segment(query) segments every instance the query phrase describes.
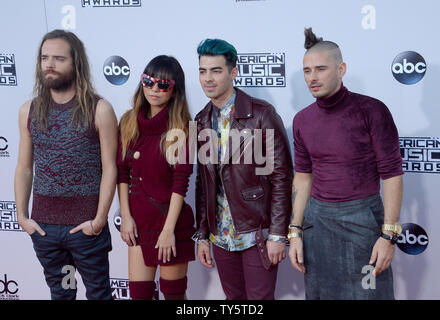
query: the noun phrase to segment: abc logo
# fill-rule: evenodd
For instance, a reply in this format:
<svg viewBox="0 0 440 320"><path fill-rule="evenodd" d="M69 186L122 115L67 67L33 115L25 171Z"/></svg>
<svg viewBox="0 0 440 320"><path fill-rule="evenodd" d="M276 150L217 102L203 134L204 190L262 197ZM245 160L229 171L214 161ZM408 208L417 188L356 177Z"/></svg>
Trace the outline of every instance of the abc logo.
<svg viewBox="0 0 440 320"><path fill-rule="evenodd" d="M18 291L18 285L16 281L10 280L8 282L7 276L8 275L4 274L4 280L0 280L0 294L16 294Z"/></svg>
<svg viewBox="0 0 440 320"><path fill-rule="evenodd" d="M105 61L103 69L104 75L109 82L115 85L121 85L125 83L128 79L130 75L130 69L128 64L125 59L119 56L111 56Z"/></svg>
<svg viewBox="0 0 440 320"><path fill-rule="evenodd" d="M120 213L120 209L116 209L118 210L115 212L113 220L116 228L120 233L120 228L122 220Z"/></svg>
<svg viewBox="0 0 440 320"><path fill-rule="evenodd" d="M4 151L8 148L8 144L7 144L8 142L6 138L5 137L1 137L0 135L0 151Z"/></svg>
<svg viewBox="0 0 440 320"><path fill-rule="evenodd" d="M407 51L399 54L394 60L392 64L392 74L396 80L403 84L410 85L414 84L418 82L424 77L426 70L426 63L423 57L419 54L415 52L411 51Z"/></svg>
<svg viewBox="0 0 440 320"><path fill-rule="evenodd" d="M411 255L417 255L423 252L427 247L429 240L427 234L423 228L416 224L408 223L402 225L402 233L398 237L397 246L404 252Z"/></svg>

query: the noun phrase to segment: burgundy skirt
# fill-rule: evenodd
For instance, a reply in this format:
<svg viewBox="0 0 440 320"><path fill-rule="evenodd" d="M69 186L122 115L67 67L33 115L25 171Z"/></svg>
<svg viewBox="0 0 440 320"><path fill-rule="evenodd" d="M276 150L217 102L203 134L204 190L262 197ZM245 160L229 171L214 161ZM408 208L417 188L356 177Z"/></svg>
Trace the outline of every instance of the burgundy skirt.
<svg viewBox="0 0 440 320"><path fill-rule="evenodd" d="M194 215L192 209L188 204L184 203L175 227L176 257L171 253L171 260L165 263L158 259L159 249L154 248L165 223L167 216L169 203L159 203L153 199L146 196L142 192L136 195L130 195L130 206L131 212L137 226L138 236L137 242L141 247L145 265L150 266L165 265L165 266L183 263L195 260L195 247L194 242L191 238L195 231L194 224Z"/></svg>

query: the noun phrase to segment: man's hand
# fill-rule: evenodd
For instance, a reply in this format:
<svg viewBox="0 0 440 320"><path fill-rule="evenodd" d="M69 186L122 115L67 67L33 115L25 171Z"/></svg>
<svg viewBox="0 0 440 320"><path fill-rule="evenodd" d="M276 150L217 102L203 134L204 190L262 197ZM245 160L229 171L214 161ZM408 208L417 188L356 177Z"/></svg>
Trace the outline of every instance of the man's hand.
<svg viewBox="0 0 440 320"><path fill-rule="evenodd" d="M276 265L282 261L286 257L285 248L285 243L283 242L279 242L267 240L266 243L269 259L271 261L272 265Z"/></svg>
<svg viewBox="0 0 440 320"><path fill-rule="evenodd" d="M373 271L373 275L376 276L386 270L391 264L394 255L395 247L390 241L383 238L379 237L374 246L373 249L369 264L372 265L375 263L375 267Z"/></svg>
<svg viewBox="0 0 440 320"><path fill-rule="evenodd" d="M205 267L211 268L215 267L211 257L209 241L202 241L198 243L197 248L197 255L200 261Z"/></svg>
<svg viewBox="0 0 440 320"><path fill-rule="evenodd" d="M45 236L46 234L43 229L39 226L37 222L32 219L26 218L22 219L19 219L19 224L23 230L24 230L30 235L31 235L35 232L38 232L41 236Z"/></svg>
<svg viewBox="0 0 440 320"><path fill-rule="evenodd" d="M71 234L78 233L76 232L81 231L85 234L89 236L93 236L99 234L103 228L106 222L102 223L102 221L97 221L97 219L94 220L88 220L75 227L68 232ZM93 226L93 231L92 229Z"/></svg>
<svg viewBox="0 0 440 320"><path fill-rule="evenodd" d="M292 264L295 269L304 274L306 273L306 269L304 265L303 250L303 243L302 238L298 237L297 237L290 239L289 257Z"/></svg>

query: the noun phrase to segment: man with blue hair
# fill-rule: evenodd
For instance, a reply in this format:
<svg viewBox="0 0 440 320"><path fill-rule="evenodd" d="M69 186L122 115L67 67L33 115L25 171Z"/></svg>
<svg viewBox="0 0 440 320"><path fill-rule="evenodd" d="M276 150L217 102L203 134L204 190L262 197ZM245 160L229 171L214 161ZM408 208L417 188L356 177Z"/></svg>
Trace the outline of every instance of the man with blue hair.
<svg viewBox="0 0 440 320"><path fill-rule="evenodd" d="M238 73L236 49L226 41L218 39L206 39L200 43L197 50L199 57L199 77L202 88L210 101L196 116L198 136L198 167L196 183L196 212L198 229L194 237L198 244L197 253L202 264L209 268L215 267L211 257L210 241L213 245L213 253L223 289L228 300L239 300L274 299L274 295L278 264L286 257L285 244L291 208L291 192L293 173L292 162L288 140L283 123L273 106L266 101L254 98L234 86L233 82ZM266 150L264 163L258 160L257 147ZM208 142L210 150L209 159L204 158L201 154ZM201 141L207 132L211 132L209 142Z"/></svg>

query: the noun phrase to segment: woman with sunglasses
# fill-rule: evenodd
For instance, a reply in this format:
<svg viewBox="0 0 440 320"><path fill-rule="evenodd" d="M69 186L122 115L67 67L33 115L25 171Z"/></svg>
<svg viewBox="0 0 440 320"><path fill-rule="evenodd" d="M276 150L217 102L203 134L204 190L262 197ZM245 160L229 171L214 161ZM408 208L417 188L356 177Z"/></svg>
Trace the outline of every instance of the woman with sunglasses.
<svg viewBox="0 0 440 320"><path fill-rule="evenodd" d="M155 276L157 267L160 266L160 289L166 299L185 299L188 263L195 259L193 242L190 237L194 232L194 220L192 208L184 200L193 168L188 159L189 154L187 139L176 146L181 139L167 139L167 133L174 128L188 136L188 126L191 119L186 98L184 73L178 61L173 57L162 55L151 60L145 68L132 101L133 107L122 116L120 123L120 135L118 153L118 190L122 221L120 230L122 239L128 244L129 272L129 286L131 299L151 300L155 292ZM172 153L175 157L180 153L187 156L172 165L167 159L167 150L178 150Z"/></svg>

